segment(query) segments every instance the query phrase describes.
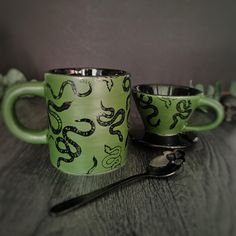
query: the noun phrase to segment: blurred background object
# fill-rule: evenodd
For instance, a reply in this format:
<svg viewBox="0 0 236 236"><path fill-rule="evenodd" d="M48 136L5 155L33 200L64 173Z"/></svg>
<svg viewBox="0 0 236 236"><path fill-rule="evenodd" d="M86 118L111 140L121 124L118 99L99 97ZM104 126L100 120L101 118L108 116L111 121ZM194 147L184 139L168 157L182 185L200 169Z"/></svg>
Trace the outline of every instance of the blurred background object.
<svg viewBox="0 0 236 236"><path fill-rule="evenodd" d="M25 76L22 72L17 69L13 68L12 68L4 75L0 74L0 100L1 100L3 96L6 89L12 85L19 82L25 82L27 80Z"/></svg>
<svg viewBox="0 0 236 236"><path fill-rule="evenodd" d="M225 121L229 122L236 121L236 81L232 81L230 85L229 92L225 92L221 98L221 100L220 100L225 109Z"/></svg>
<svg viewBox="0 0 236 236"><path fill-rule="evenodd" d="M198 89L204 93L205 95L218 101L224 106L225 112L225 121L230 122L235 121L236 119L236 81L232 81L230 82L230 86L228 87L223 91L222 90L222 82L217 81L214 85L210 84L203 84L197 83L199 84L194 85L192 81L190 79L189 86L193 87ZM198 110L200 110L205 113L209 112L208 111L206 107L199 107Z"/></svg>
<svg viewBox="0 0 236 236"><path fill-rule="evenodd" d="M0 27L0 73L5 73L12 67L18 68L26 74L27 78L43 79L43 73L49 69L57 67L86 67L84 66L119 68L129 71L133 76L133 84L141 83L156 82L182 84L188 84L189 80L193 80L194 84L199 83L213 84L217 81L221 81L224 86L229 86L229 82L235 79L236 69L235 63L236 59L236 33L235 29L236 13L236 1L200 1L182 0L178 1L152 0L128 0L124 1L108 0L71 0L33 1L23 0L19 1L9 0L1 2Z"/></svg>
<svg viewBox="0 0 236 236"><path fill-rule="evenodd" d="M203 92L205 95L218 101L220 100L222 92L222 83L220 81L216 81L215 84L203 84L197 83L195 86L191 80L189 84L190 87L194 87L199 90Z"/></svg>

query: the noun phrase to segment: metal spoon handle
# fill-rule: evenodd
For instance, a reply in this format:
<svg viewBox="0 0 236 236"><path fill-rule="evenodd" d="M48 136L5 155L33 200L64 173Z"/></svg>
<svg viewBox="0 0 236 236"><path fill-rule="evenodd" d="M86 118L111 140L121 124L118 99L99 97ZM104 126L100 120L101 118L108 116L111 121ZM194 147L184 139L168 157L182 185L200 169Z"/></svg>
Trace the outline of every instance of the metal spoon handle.
<svg viewBox="0 0 236 236"><path fill-rule="evenodd" d="M54 206L50 209L50 214L53 215L61 215L67 213L76 209L88 203L105 194L114 190L119 187L129 183L134 182L140 179L140 178L144 178L149 177L149 173L141 173L143 174L138 174L119 181L111 184L100 189L91 192L87 194L82 195L68 200L58 204Z"/></svg>

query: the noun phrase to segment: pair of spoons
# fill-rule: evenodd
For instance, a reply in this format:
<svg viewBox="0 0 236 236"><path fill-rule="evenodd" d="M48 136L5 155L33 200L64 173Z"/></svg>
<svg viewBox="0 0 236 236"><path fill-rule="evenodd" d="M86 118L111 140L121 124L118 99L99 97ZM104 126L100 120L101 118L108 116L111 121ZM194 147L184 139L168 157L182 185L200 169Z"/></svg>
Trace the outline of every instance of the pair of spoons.
<svg viewBox="0 0 236 236"><path fill-rule="evenodd" d="M116 189L119 187L132 182L135 182L142 179L149 178L166 178L175 175L182 165L185 160L184 155L185 157L185 152L181 150L176 150L172 151L164 151L162 156L158 156L151 160L147 168L145 173L138 174L119 181L109 185L97 190L91 192L65 201L54 206L50 210L50 215L59 216L67 213L79 208L103 195Z"/></svg>

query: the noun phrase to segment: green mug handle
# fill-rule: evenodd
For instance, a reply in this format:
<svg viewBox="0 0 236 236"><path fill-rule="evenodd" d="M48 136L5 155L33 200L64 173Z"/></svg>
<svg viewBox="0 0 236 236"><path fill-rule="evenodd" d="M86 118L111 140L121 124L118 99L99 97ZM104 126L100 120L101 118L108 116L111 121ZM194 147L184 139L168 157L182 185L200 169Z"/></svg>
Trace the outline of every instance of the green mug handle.
<svg viewBox="0 0 236 236"><path fill-rule="evenodd" d="M183 129L182 131L185 132L189 132L194 131L192 132L199 131L207 131L215 128L219 126L223 120L224 118L224 109L222 105L217 101L211 98L204 96L200 98L197 108L198 107L205 106L213 108L213 109L216 113L216 118L213 122L205 124L199 125L186 125Z"/></svg>
<svg viewBox="0 0 236 236"><path fill-rule="evenodd" d="M18 138L26 142L34 144L47 144L48 142L47 136L48 132L48 129L42 130L33 130L22 126L17 118L15 111L15 105L18 99L19 98L28 95L34 95L42 97L45 97L45 89L44 82L37 82L33 81L35 82L30 82L18 83L10 87L6 92L3 99L2 106L3 119L5 123L5 124L12 134Z"/></svg>

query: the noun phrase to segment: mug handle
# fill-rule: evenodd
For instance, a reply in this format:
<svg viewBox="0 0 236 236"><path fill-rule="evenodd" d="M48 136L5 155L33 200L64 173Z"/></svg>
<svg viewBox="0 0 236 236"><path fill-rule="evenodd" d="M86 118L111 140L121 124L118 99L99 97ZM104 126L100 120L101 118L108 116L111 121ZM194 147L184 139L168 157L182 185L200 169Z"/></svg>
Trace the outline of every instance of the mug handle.
<svg viewBox="0 0 236 236"><path fill-rule="evenodd" d="M203 96L205 97L200 98L199 102L197 107L205 106L206 107L211 107L216 113L216 118L213 122L205 124L193 125L187 125L183 128L183 132L189 132L194 131L192 132L199 131L207 131L215 128L220 125L224 118L224 109L222 105L217 101L211 98L207 97Z"/></svg>
<svg viewBox="0 0 236 236"><path fill-rule="evenodd" d="M18 99L18 98L22 97L26 95L34 95L42 97L45 97L45 89L44 82L37 82L33 81L35 82L28 82L18 83L10 87L6 92L3 99L2 105L2 109L3 119L5 123L5 124L12 134L18 138L26 142L34 144L47 144L48 142L47 136L48 132L48 129L42 130L33 130L22 126L17 118L15 111L15 105Z"/></svg>

